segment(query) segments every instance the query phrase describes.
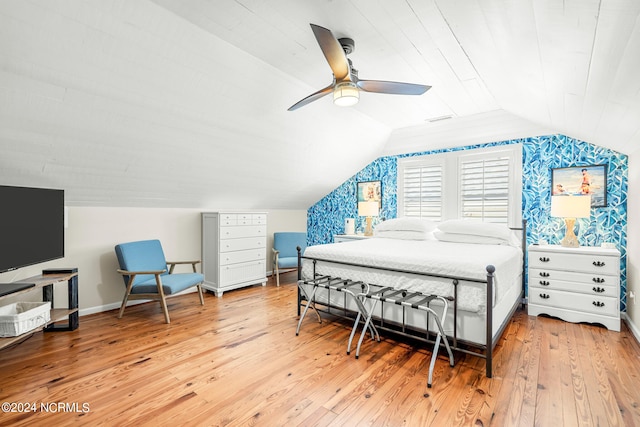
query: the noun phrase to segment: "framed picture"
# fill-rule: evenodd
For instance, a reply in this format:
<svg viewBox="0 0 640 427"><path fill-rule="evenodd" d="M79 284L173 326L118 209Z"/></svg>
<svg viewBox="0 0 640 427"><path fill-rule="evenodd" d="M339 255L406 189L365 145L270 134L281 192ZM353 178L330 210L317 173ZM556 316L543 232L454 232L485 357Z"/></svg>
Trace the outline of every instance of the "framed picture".
<svg viewBox="0 0 640 427"><path fill-rule="evenodd" d="M364 182L357 182L357 202L377 201L379 204L379 209L381 209L382 196L381 191L381 181L368 181Z"/></svg>
<svg viewBox="0 0 640 427"><path fill-rule="evenodd" d="M552 195L591 195L591 207L607 207L607 164L602 165L593 165L558 168L552 169Z"/></svg>

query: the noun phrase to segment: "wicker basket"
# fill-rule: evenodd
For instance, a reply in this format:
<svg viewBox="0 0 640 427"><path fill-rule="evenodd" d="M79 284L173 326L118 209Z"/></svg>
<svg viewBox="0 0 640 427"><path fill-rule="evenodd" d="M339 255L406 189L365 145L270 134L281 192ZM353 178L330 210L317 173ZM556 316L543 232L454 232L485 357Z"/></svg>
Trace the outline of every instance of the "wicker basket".
<svg viewBox="0 0 640 427"><path fill-rule="evenodd" d="M15 337L30 331L48 323L50 319L51 302L18 302L0 307L0 337Z"/></svg>

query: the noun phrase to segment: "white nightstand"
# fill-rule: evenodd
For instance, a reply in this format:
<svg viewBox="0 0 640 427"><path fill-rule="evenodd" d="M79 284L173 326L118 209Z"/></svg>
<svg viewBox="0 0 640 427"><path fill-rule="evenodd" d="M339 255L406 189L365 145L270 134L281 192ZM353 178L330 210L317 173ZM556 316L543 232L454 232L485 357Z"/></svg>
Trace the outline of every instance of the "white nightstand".
<svg viewBox="0 0 640 427"><path fill-rule="evenodd" d="M363 234L357 234L347 235L341 234L343 235L334 235L334 243L339 243L357 240L367 239L372 237L374 236L366 236Z"/></svg>
<svg viewBox="0 0 640 427"><path fill-rule="evenodd" d="M528 314L534 316L541 314L547 314L571 322L582 322L599 323L614 331L620 331L620 252L616 249L593 247L568 248L557 245L531 245L528 249Z"/></svg>

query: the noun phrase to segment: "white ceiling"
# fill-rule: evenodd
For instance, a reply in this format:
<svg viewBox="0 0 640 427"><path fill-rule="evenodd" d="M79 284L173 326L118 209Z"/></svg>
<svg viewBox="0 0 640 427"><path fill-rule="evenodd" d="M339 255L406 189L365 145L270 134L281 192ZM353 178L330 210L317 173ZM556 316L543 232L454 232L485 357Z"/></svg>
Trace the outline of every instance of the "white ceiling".
<svg viewBox="0 0 640 427"><path fill-rule="evenodd" d="M474 0L332 0L88 0L2 0L0 10L0 184L65 188L68 205L193 207L200 208L305 209L378 156L558 132L628 154L640 148L640 0ZM419 97L362 93L359 105L347 108L335 107L328 96L291 113L285 110L295 102L332 82L331 72L309 26L309 22L331 29L337 37L353 37L357 49L350 56L361 78L430 84L433 88Z"/></svg>

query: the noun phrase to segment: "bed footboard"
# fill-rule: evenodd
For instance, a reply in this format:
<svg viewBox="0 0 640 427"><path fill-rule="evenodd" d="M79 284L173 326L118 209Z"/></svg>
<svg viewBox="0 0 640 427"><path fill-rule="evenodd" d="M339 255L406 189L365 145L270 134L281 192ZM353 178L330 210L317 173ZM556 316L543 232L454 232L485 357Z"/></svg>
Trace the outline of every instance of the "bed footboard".
<svg viewBox="0 0 640 427"><path fill-rule="evenodd" d="M486 362L486 376L491 379L493 368L493 352L498 340L518 306L524 302L526 247L526 221L523 221L522 228L516 227L510 229L522 232L521 245L523 265L521 285L519 290L513 289L518 292L517 298L512 306L511 300L500 308L500 313L496 319L499 323L494 331L494 288L496 268L492 265L486 265L486 279L484 280L425 273L413 271L365 265L303 256L298 247L298 296L297 312L300 317L303 306L306 311L314 309L320 321L320 310L315 304L323 305L327 313L355 320L354 328L363 318L366 324L367 315L373 328L369 331L374 337L378 329L409 337L430 343L436 343L431 337L437 335L430 331L429 324L424 330L416 331L402 323L400 330L396 327L388 327L382 314L374 326L373 309L368 310L362 302L358 303L357 292L352 292L355 309L350 311L345 307L341 308L337 304L332 307L330 294L326 303L317 301L315 292L311 295L307 295L302 288L303 281L303 259L313 263L313 272L312 277L316 278L316 264L322 262L359 267L367 269L382 270L403 274L416 275L431 279L450 280L453 287L453 297L451 301L453 306L453 332L447 336L452 342L451 349L462 353L484 358ZM485 324L484 344L480 344L480 337L478 342L470 342L458 339L458 322L459 318L458 295L459 286L461 282L481 284L486 290L486 312L484 316ZM370 292L361 291L361 298L375 300ZM398 305L395 301L390 304L403 306L402 312L404 323L404 307L401 301ZM304 318L303 314L299 321L297 333ZM369 325L361 333L361 340ZM342 314L335 313L336 309L342 310ZM306 307L302 301L307 300ZM381 304L389 303L381 300ZM466 318L467 312L461 317ZM363 284L367 286L375 286L368 284Z"/></svg>
<svg viewBox="0 0 640 427"><path fill-rule="evenodd" d="M492 378L493 352L495 342L493 338L493 286L495 267L490 264L487 268L486 281L468 278L436 275L399 270L384 269L403 273L452 280L454 295L449 301L452 305L453 311L453 332L450 336L442 332L451 342L451 349L463 353L486 359L486 374L487 378ZM331 282L336 278L332 278L318 286L314 285L313 280L304 280L302 276L302 260L306 259L313 263L313 276L319 278L314 269L318 262L327 262L368 267L363 265L318 259L304 256L299 252L298 257L298 313L300 317L296 334L298 334L303 320L309 310L314 310L320 322L320 312L325 312L333 315L337 315L354 321L354 328L362 320L366 321L368 313L373 314L373 310L367 310L356 296L360 294L362 298L368 298L373 300L371 291L364 291L365 287L379 289L383 287L356 281L348 281L348 285L340 286L344 279L336 279L341 282ZM480 283L486 286L486 321L485 326L486 336L484 345L459 341L457 328L458 320L458 284L462 281ZM378 329L420 340L434 345L438 337L430 329L428 323L426 328L417 331L413 328L408 328L403 324L398 327L380 315L377 323L373 323L373 318L369 318L369 324L375 329L370 331L372 336L376 334ZM319 302L316 297L316 292L320 287L334 292L341 292L352 295L354 310L341 309L341 313L335 313L338 306L323 302ZM313 290L309 293L304 291L304 285L312 286ZM400 295L407 290L393 289ZM379 300L385 305L390 301ZM399 305L403 303L396 304L395 300L390 304ZM316 307L320 304L324 309ZM445 320L442 316L440 324Z"/></svg>

